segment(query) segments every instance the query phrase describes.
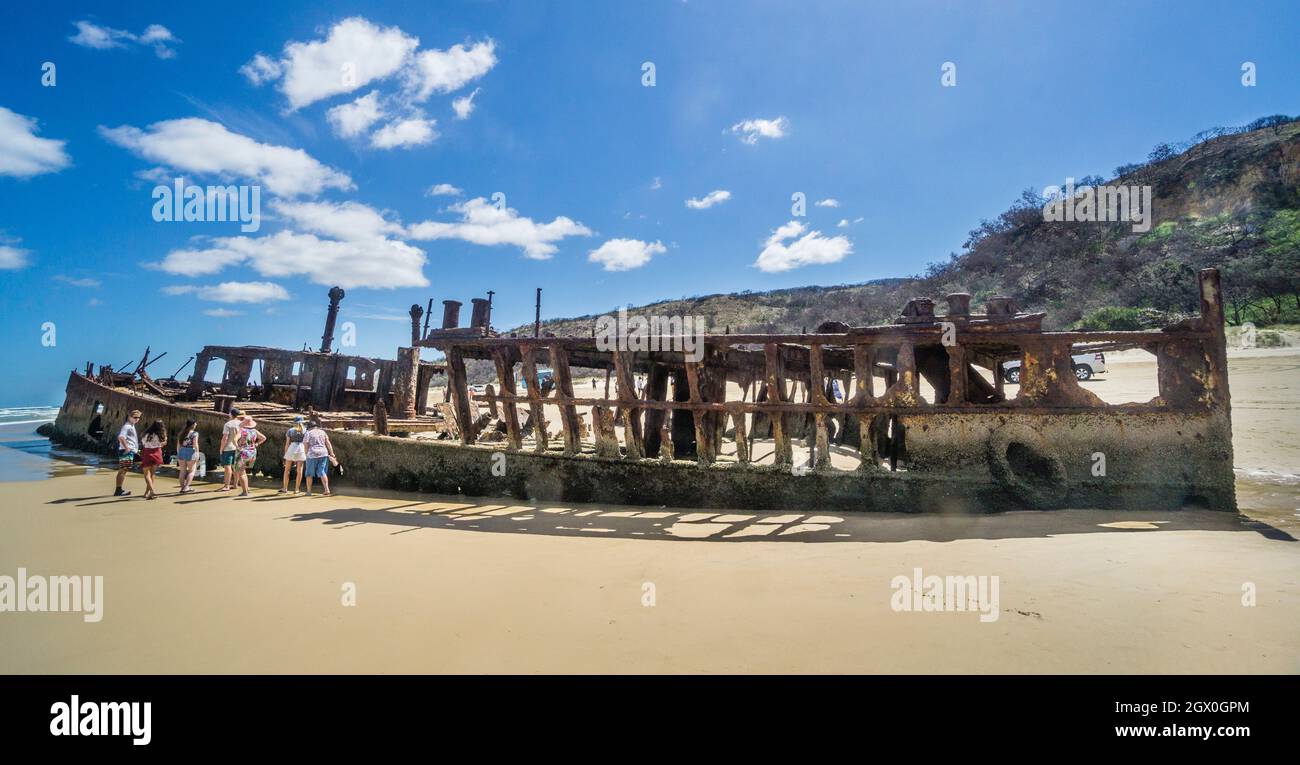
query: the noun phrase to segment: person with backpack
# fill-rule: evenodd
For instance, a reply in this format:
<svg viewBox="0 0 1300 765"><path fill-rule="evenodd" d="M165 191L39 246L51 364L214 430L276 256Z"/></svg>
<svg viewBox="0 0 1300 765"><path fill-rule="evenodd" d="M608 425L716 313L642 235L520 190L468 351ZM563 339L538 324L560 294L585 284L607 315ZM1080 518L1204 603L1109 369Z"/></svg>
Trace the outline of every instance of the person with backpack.
<svg viewBox="0 0 1300 765"><path fill-rule="evenodd" d="M249 484L248 471L254 466L257 456L257 448L266 441L266 436L257 430L257 424L251 415L245 415L241 418L236 441L235 482L242 490L240 496L249 496L250 491Z"/></svg>
<svg viewBox="0 0 1300 765"><path fill-rule="evenodd" d="M296 466L296 474L294 492L296 496L300 491L303 480L306 458L306 448L304 444L306 433L305 420L303 416L296 415L292 426L286 431L286 446L283 458L283 479L282 488L278 493L288 493L290 474Z"/></svg>

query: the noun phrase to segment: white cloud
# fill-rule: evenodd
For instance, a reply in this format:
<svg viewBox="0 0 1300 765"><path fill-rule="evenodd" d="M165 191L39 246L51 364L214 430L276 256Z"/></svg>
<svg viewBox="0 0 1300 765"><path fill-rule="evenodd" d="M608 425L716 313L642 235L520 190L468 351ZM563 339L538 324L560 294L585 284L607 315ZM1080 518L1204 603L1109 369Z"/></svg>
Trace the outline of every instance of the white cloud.
<svg viewBox="0 0 1300 765"><path fill-rule="evenodd" d="M68 166L71 160L64 150L65 141L37 137L37 121L0 106L0 175L28 177L44 173L56 172Z"/></svg>
<svg viewBox="0 0 1300 765"><path fill-rule="evenodd" d="M757 143L760 137L774 139L783 137L789 133L789 122L783 115L774 119L751 119L736 123L725 131L739 136L742 142L752 145Z"/></svg>
<svg viewBox="0 0 1300 765"><path fill-rule="evenodd" d="M101 282L92 278L74 278L60 274L52 277L53 280L67 284L71 286L83 288L97 288L101 286Z"/></svg>
<svg viewBox="0 0 1300 765"><path fill-rule="evenodd" d="M685 204L688 208L695 209L706 209L731 199L731 192L727 190L714 190L702 198L691 198L686 200Z"/></svg>
<svg viewBox="0 0 1300 765"><path fill-rule="evenodd" d="M372 124L386 116L379 102L379 91L374 90L352 102L339 105L328 110L327 118L333 126L336 134L342 137L353 137L366 131Z"/></svg>
<svg viewBox="0 0 1300 765"><path fill-rule="evenodd" d="M589 236L593 233L587 227L564 216L558 217L548 223L538 223L526 217L519 216L516 210L507 207L502 209L480 197L450 206L450 210L461 215L461 221L450 223L430 221L414 224L408 227L408 237L419 240L456 239L484 246L511 245L520 247L529 259L548 259L558 250L554 243L570 236Z"/></svg>
<svg viewBox="0 0 1300 765"><path fill-rule="evenodd" d="M455 99L452 104L457 119L462 120L467 119L473 111L475 107L473 100L476 95L480 92L481 88L477 88L466 96Z"/></svg>
<svg viewBox="0 0 1300 765"><path fill-rule="evenodd" d="M843 228L849 226L849 221L846 219L842 219L837 223L837 227Z"/></svg>
<svg viewBox="0 0 1300 765"><path fill-rule="evenodd" d="M191 276L215 273L229 266L247 264L263 277L278 278L305 276L315 283L328 286L381 288L422 287L429 285L422 272L426 259L424 252L403 242L380 238L341 240L323 239L313 234L282 231L273 235L254 238L244 236L215 238L207 248L178 250L169 253L158 267L169 273Z"/></svg>
<svg viewBox="0 0 1300 765"><path fill-rule="evenodd" d="M497 64L494 41L489 39L466 48L463 44L457 44L444 51L434 49L422 51L415 55L413 67L406 72L406 87L412 99L420 103L434 93L450 93L483 76Z"/></svg>
<svg viewBox="0 0 1300 765"><path fill-rule="evenodd" d="M155 53L160 58L167 59L175 56L175 51L169 46L179 42L166 27L156 24L149 25L141 35L136 35L128 31L97 25L85 20L74 22L78 32L67 39L75 44L84 47L101 50L129 47L127 45L152 45Z"/></svg>
<svg viewBox="0 0 1300 765"><path fill-rule="evenodd" d="M211 317L222 318L229 318L244 315L244 312L240 311L221 308L216 309L210 309L203 311L204 314Z"/></svg>
<svg viewBox="0 0 1300 765"><path fill-rule="evenodd" d="M390 235L403 235L401 223L389 221L382 212L363 204L351 201L337 204L328 202L296 202L276 201L273 205L277 213L294 223L297 228L338 239L351 241L372 240L382 239Z"/></svg>
<svg viewBox="0 0 1300 765"><path fill-rule="evenodd" d="M815 201L815 206L820 207L837 208L841 205L837 199L831 198Z"/></svg>
<svg viewBox="0 0 1300 765"><path fill-rule="evenodd" d="M258 86L277 79L283 74L283 68L279 62L261 53L257 53L252 59L240 68L239 72L245 76L253 85Z"/></svg>
<svg viewBox="0 0 1300 765"><path fill-rule="evenodd" d="M826 237L818 231L806 232L806 225L797 221L790 221L777 229L767 240L754 265L764 272L782 272L807 265L836 263L852 252L852 243L844 236ZM787 245L786 240L791 240Z"/></svg>
<svg viewBox="0 0 1300 765"><path fill-rule="evenodd" d="M371 134L371 146L379 149L408 148L429 143L437 138L436 120L425 120L418 114L409 118L393 121Z"/></svg>
<svg viewBox="0 0 1300 765"><path fill-rule="evenodd" d="M24 268L29 264L28 251L8 245L0 244L0 270L16 270Z"/></svg>
<svg viewBox="0 0 1300 765"><path fill-rule="evenodd" d="M144 130L129 126L99 129L105 138L152 162L160 163L177 170L203 175L236 176L257 181L273 193L284 196L315 195L328 188L347 190L354 186L346 174L323 165L302 150L262 143L228 130L221 124L198 118L185 118L154 123Z"/></svg>
<svg viewBox="0 0 1300 765"><path fill-rule="evenodd" d="M430 187L426 193L427 196L458 196L463 193L462 189L447 183L440 183Z"/></svg>
<svg viewBox="0 0 1300 765"><path fill-rule="evenodd" d="M290 294L280 285L270 282L237 282L231 281L209 286L180 285L164 287L162 291L169 295L195 294L201 300L223 303L261 303L276 300L289 300Z"/></svg>
<svg viewBox="0 0 1300 765"><path fill-rule="evenodd" d="M654 255L662 254L668 250L659 240L651 243L632 239L611 239L596 249L589 252L587 259L591 262L601 263L605 271L624 271L636 269L648 263Z"/></svg>
<svg viewBox="0 0 1300 765"><path fill-rule="evenodd" d="M240 70L256 85L282 77L279 88L288 100L291 110L296 110L319 100L358 89L373 81L389 77L402 68L418 45L418 38L407 35L398 27L380 27L363 18L353 17L340 21L331 28L326 39L307 42L291 41L285 45L282 60L272 61L260 52Z"/></svg>
<svg viewBox="0 0 1300 765"><path fill-rule="evenodd" d="M662 188L662 182L660 177L656 176L653 180L650 186L650 190L657 190Z"/></svg>

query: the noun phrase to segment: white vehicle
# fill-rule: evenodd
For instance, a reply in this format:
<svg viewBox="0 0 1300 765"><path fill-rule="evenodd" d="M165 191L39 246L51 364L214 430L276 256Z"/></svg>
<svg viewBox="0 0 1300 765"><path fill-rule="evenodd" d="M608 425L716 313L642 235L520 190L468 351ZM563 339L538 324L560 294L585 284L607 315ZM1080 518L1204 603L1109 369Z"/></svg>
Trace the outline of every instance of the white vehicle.
<svg viewBox="0 0 1300 765"><path fill-rule="evenodd" d="M1087 381L1097 374L1106 373L1105 357L1103 352L1077 354L1072 356L1073 367L1076 377L1080 381ZM1020 380L1021 368L1021 361L1017 359L1004 363L1002 368L1004 379L1007 383L1018 384Z"/></svg>

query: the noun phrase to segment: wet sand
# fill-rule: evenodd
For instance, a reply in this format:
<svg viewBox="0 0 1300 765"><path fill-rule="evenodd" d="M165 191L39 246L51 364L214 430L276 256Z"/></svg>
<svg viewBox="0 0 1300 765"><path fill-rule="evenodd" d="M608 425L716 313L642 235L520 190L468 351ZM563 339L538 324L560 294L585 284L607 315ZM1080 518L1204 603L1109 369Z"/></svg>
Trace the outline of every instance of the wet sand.
<svg viewBox="0 0 1300 765"><path fill-rule="evenodd" d="M243 500L202 488L196 495L112 499L112 473L67 463L49 463L50 479L0 484L0 574L103 575L104 620L88 624L76 613L0 613L0 673L426 672L999 672L1240 673L1300 671L1300 549L1294 476L1297 470L1297 355L1260 353L1231 359L1237 466L1279 477L1280 500L1260 510L1245 497L1259 480L1242 477L1244 516L1210 512L1118 513L1074 510L982 516L827 514L810 507L783 513L719 513L693 509L562 505L408 495L284 498L265 487ZM902 612L891 609L892 578L923 575L999 577L997 620L981 621L979 612ZM1106 377L1088 385L1109 400L1141 400L1155 365L1120 358ZM355 584L356 606L342 605L347 583ZM133 473L127 483L139 495L143 479ZM170 492L175 479L166 471L160 485ZM1254 593L1256 605L1243 605L1243 589Z"/></svg>

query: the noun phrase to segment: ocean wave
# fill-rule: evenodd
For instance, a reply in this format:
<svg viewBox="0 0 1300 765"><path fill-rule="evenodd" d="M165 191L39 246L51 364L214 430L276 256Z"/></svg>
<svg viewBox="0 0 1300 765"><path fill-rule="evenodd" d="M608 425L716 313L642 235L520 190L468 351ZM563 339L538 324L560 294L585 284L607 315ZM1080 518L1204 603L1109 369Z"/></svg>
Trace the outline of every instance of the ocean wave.
<svg viewBox="0 0 1300 765"><path fill-rule="evenodd" d="M1237 479L1251 481L1257 483L1289 486L1294 485L1300 485L1300 475L1285 473L1262 469L1234 468L1234 473Z"/></svg>

